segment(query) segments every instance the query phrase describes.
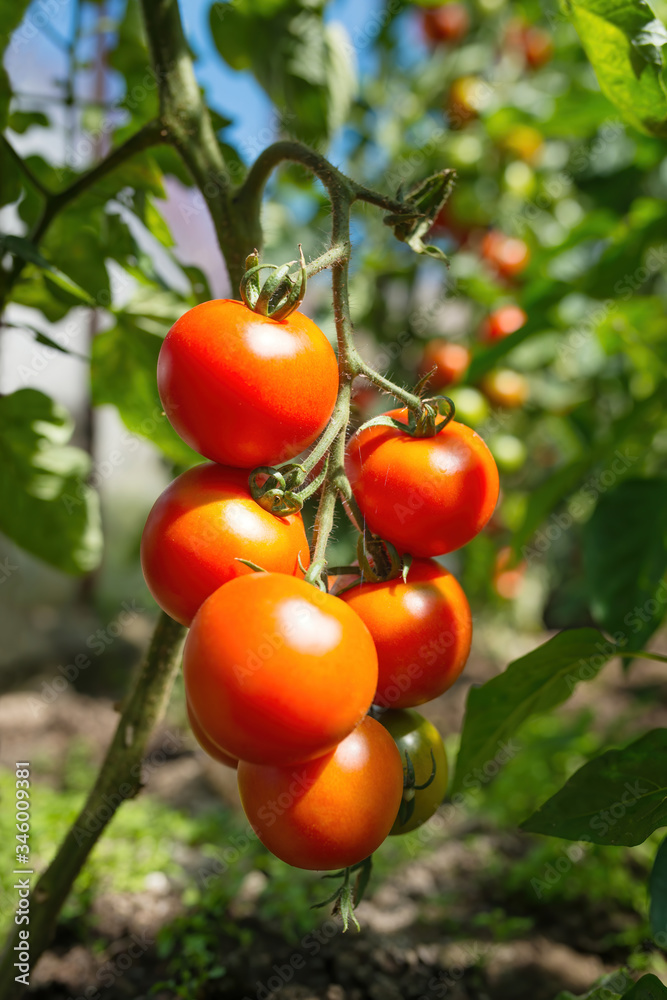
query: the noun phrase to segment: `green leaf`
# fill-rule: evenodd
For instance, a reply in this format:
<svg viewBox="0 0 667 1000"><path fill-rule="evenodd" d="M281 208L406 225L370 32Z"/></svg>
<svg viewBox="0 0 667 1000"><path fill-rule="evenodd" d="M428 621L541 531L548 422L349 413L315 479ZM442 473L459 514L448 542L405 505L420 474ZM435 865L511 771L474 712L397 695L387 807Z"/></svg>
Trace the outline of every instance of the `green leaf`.
<svg viewBox="0 0 667 1000"><path fill-rule="evenodd" d="M627 638L626 649L641 650L664 617L667 606L667 590L663 593L662 581L667 569L667 479L633 479L622 483L612 491L601 496L593 515L583 529L583 557L592 615L596 622L611 633L623 633Z"/></svg>
<svg viewBox="0 0 667 1000"><path fill-rule="evenodd" d="M634 846L644 842L655 830L667 825L667 729L654 729L624 748L610 750L590 761L577 771L559 791L522 824L522 828L530 832L605 845Z"/></svg>
<svg viewBox="0 0 667 1000"><path fill-rule="evenodd" d="M26 388L0 398L0 530L24 549L63 571L74 574L89 572L99 564L102 552L102 537L97 494L86 483L91 464L89 456L81 450L68 445L73 429L73 420L62 407L37 390Z"/></svg>
<svg viewBox="0 0 667 1000"><path fill-rule="evenodd" d="M619 108L626 120L642 132L663 137L667 136L667 93L663 73L665 64L664 47L667 42L667 31L644 0L565 0L568 13L580 37L587 55L595 70L602 93Z"/></svg>
<svg viewBox="0 0 667 1000"><path fill-rule="evenodd" d="M18 200L22 189L22 179L20 167L8 150L4 143L0 141L0 207Z"/></svg>
<svg viewBox="0 0 667 1000"><path fill-rule="evenodd" d="M24 111L18 110L11 113L8 123L8 127L15 132L20 134L24 133L30 128L34 126L45 127L49 127L49 119L43 112L37 111Z"/></svg>
<svg viewBox="0 0 667 1000"><path fill-rule="evenodd" d="M324 22L324 3L318 0L237 0L233 3L213 3L210 14L210 25L214 42L223 59L235 70L250 70L279 110L281 119L276 131L283 129L314 145L326 139L345 121L358 85L352 56L353 48L341 24Z"/></svg>
<svg viewBox="0 0 667 1000"><path fill-rule="evenodd" d="M648 974L641 977L638 981L627 993L623 994L622 1000L665 1000L667 997L667 988L654 974Z"/></svg>
<svg viewBox="0 0 667 1000"><path fill-rule="evenodd" d="M667 989L654 975L650 974L641 977L628 991L621 994L617 992L618 988L623 989L628 980L628 976L624 970L621 970L603 977L597 986L578 997L567 991L558 994L557 1000L663 1000L667 995Z"/></svg>
<svg viewBox="0 0 667 1000"><path fill-rule="evenodd" d="M667 838L665 838L658 849L649 879L648 887L650 899L649 917L653 936L656 937L660 934L667 935Z"/></svg>
<svg viewBox="0 0 667 1000"><path fill-rule="evenodd" d="M614 647L595 629L578 629L561 632L533 651L509 664L505 671L478 688L471 688L468 698L463 730L452 791L479 786L478 774L483 772L484 766L502 756L507 757L506 741L510 741L523 722L532 716L549 711L567 700L578 682L594 678L601 668L614 654Z"/></svg>
<svg viewBox="0 0 667 1000"><path fill-rule="evenodd" d="M162 338L123 321L112 329L98 335L93 341L91 367L92 398L94 405L110 404L116 406L125 425L134 433L149 439L170 459L176 463L189 466L202 459L183 442L172 428L163 412L157 389L156 366Z"/></svg>
<svg viewBox="0 0 667 1000"><path fill-rule="evenodd" d="M0 234L0 253L9 253L33 264L45 273L45 280L71 297L73 304L94 304L88 294L75 282L41 255L35 246L28 240L22 237L4 234Z"/></svg>

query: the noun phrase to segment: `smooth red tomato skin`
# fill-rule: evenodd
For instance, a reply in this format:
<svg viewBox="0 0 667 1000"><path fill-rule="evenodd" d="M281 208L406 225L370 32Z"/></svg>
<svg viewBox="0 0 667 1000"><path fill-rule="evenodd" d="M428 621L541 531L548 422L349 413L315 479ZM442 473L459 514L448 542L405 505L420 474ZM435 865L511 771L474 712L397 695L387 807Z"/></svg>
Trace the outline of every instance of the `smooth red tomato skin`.
<svg viewBox="0 0 667 1000"><path fill-rule="evenodd" d="M220 748L209 738L196 717L188 701L186 699L186 709L191 730L196 740L205 753L213 759L222 764L233 769L238 767L238 759L228 754Z"/></svg>
<svg viewBox="0 0 667 1000"><path fill-rule="evenodd" d="M231 580L206 600L196 615L187 638L184 653L185 691L196 717L212 741L232 756L255 763L280 765L306 761L326 753L349 734L369 709L377 684L377 656L372 638L363 622L344 602L294 577L273 573L256 573Z"/></svg>
<svg viewBox="0 0 667 1000"><path fill-rule="evenodd" d="M359 616L368 628L374 640L378 656L378 687L373 703L388 708L412 708L436 698L451 687L463 670L469 654L472 636L472 616L466 596L456 578L434 560L416 559L411 563L406 584L401 577L379 583L367 583L349 590L340 596Z"/></svg>
<svg viewBox="0 0 667 1000"><path fill-rule="evenodd" d="M265 766L241 762L238 771L239 792L246 816L262 843L277 857L295 867L311 870L332 870L346 867L362 861L378 848L390 832L400 805L403 789L403 774L401 756L391 736L378 722L368 716L332 752L318 759L291 767Z"/></svg>
<svg viewBox="0 0 667 1000"><path fill-rule="evenodd" d="M452 420L442 431L433 437L413 438L393 427L377 426L358 431L349 442L346 457L346 471L356 499L369 529L398 548L415 556L429 557L448 553L464 545L479 533L491 517L498 499L499 479L496 464L484 441L470 427ZM407 410L401 409L388 412L397 420L407 423Z"/></svg>
<svg viewBox="0 0 667 1000"><path fill-rule="evenodd" d="M306 448L321 432L331 416L337 395L338 375L335 353L321 330L305 315L297 311L281 322L259 315L236 300L222 299L203 303L186 312L169 330L159 354L157 374L159 394L168 419L181 438L202 455L221 464L247 468L278 463L290 459Z"/></svg>
<svg viewBox="0 0 667 1000"><path fill-rule="evenodd" d="M148 516L141 543L141 563L146 583L159 606L177 621L188 626L204 600L219 587L233 578L253 572L236 558L246 558L267 570L302 576L298 561L299 555L305 568L309 563L308 542L300 513L278 518L264 509L252 499L248 484L249 471L207 463L188 470L172 482L157 500Z"/></svg>

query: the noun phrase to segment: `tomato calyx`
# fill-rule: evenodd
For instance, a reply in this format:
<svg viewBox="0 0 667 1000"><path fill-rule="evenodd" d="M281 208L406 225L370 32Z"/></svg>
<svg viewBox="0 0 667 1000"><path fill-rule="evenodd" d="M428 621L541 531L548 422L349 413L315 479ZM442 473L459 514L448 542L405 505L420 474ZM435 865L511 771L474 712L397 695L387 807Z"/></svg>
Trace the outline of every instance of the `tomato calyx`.
<svg viewBox="0 0 667 1000"><path fill-rule="evenodd" d="M383 223L393 229L395 237L409 246L415 253L427 255L446 262L448 258L439 247L426 244L423 239L428 235L451 193L455 181L456 171L452 169L445 169L414 185L405 193L399 187L398 198L405 203L405 210L399 213L391 213L384 216Z"/></svg>
<svg viewBox="0 0 667 1000"><path fill-rule="evenodd" d="M332 914L341 916L344 932L348 930L351 921L359 932L361 927L355 913L355 908L362 899L369 882L372 870L372 855L352 866L336 872L324 874L323 878L342 879L341 883L327 899L315 904L311 908L322 908L333 903Z"/></svg>
<svg viewBox="0 0 667 1000"><path fill-rule="evenodd" d="M408 408L408 420L407 424L385 414L377 416L362 424L357 433L376 426L387 426L395 428L409 436L418 438L437 436L455 417L455 404L448 396L435 396L421 401L421 410L417 412ZM440 407L443 401L446 405L446 413L442 413Z"/></svg>
<svg viewBox="0 0 667 1000"><path fill-rule="evenodd" d="M259 252L255 249L246 259L245 265L246 269L240 284L241 298L246 306L261 315L277 320L285 319L299 307L305 295L307 279L306 265L301 244L299 244L299 259L290 261L280 266L259 263ZM260 271L269 269L274 272L261 284L260 279ZM298 263L299 269L296 275L289 274L289 269Z"/></svg>
<svg viewBox="0 0 667 1000"><path fill-rule="evenodd" d="M298 463L289 463L279 468L268 466L259 466L252 471L248 480L249 487L252 497L262 508L275 515L283 517L299 512L302 508L305 500L319 488L327 475L328 463L327 459L318 475L302 490L297 492L298 487L304 483L308 475L306 468ZM262 482L258 481L259 477L266 477Z"/></svg>
<svg viewBox="0 0 667 1000"><path fill-rule="evenodd" d="M405 750L404 783L403 796L399 810L398 819L401 825L406 825L413 816L415 805L415 793L425 789L433 783L436 775L436 763L434 753L430 748L432 767L430 775L426 781L420 784L416 784L415 770L409 752Z"/></svg>

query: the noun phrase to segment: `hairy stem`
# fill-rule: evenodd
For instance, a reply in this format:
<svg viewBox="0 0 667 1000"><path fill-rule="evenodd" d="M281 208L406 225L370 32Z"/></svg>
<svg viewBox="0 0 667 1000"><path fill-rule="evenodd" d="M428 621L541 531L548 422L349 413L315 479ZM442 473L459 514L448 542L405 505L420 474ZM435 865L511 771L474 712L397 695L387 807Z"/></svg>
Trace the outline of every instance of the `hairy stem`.
<svg viewBox="0 0 667 1000"><path fill-rule="evenodd" d="M101 770L82 810L66 835L56 855L33 889L30 898L30 949L32 966L47 946L58 914L89 854L118 807L123 801L136 795L142 787L141 764L151 733L164 712L180 662L180 651L185 629L162 612L150 646L127 700ZM15 946L19 940L17 927L0 962L0 996L8 1000L19 994L23 987L14 981Z"/></svg>
<svg viewBox="0 0 667 1000"><path fill-rule="evenodd" d="M212 219L233 287L237 289L244 272L245 260L254 247L261 247L262 235L259 219L259 205L256 211L245 211L231 200L232 179L195 76L189 49L184 34L177 0L141 0L141 4L154 66L159 83L160 115L167 139L177 149L204 198Z"/></svg>

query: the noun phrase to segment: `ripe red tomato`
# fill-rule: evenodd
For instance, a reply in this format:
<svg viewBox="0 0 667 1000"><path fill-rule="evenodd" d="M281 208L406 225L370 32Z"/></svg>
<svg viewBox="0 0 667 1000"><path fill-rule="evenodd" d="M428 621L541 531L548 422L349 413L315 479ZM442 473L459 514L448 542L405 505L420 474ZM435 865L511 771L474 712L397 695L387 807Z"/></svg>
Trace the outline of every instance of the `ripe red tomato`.
<svg viewBox="0 0 667 1000"><path fill-rule="evenodd" d="M309 564L308 542L300 513L279 518L265 510L252 498L248 484L248 471L207 463L193 468L176 478L159 497L148 516L141 543L141 559L144 576L150 591L161 608L182 624L189 625L202 602L219 587L235 577L253 572L236 558L248 559L267 570L302 576L298 563L299 555L304 566Z"/></svg>
<svg viewBox="0 0 667 1000"><path fill-rule="evenodd" d="M496 342L503 339L521 328L527 321L527 314L519 306L511 304L499 308L491 312L489 316L483 321L480 332L482 339L488 342Z"/></svg>
<svg viewBox="0 0 667 1000"><path fill-rule="evenodd" d="M276 573L254 573L227 582L204 602L194 619L184 649L184 675L186 694L199 723L213 742L232 756L256 763L282 765L312 759L329 751L358 724L371 704L377 684L377 656L371 636L360 618L342 600L324 593L303 580Z"/></svg>
<svg viewBox="0 0 667 1000"><path fill-rule="evenodd" d="M358 504L370 530L393 544L401 551L425 557L445 554L464 545L479 533L492 515L498 498L499 478L495 462L483 440L470 427L452 420L441 432L432 437L414 438L393 427L375 426L357 431L348 444L346 459L346 471ZM388 412L397 420L407 424L407 410L401 409Z"/></svg>
<svg viewBox="0 0 667 1000"><path fill-rule="evenodd" d="M441 388L460 382L470 363L470 353L466 347L460 344L447 342L440 339L428 341L425 348L421 367L424 373L428 372L435 367L429 383L434 389Z"/></svg>
<svg viewBox="0 0 667 1000"><path fill-rule="evenodd" d="M205 753L213 759L233 769L238 767L238 759L228 754L216 745L208 736L197 719L188 701L186 699L186 708L190 727L195 738Z"/></svg>
<svg viewBox="0 0 667 1000"><path fill-rule="evenodd" d="M240 762L238 773L239 792L246 816L261 841L273 854L294 867L312 870L335 870L356 864L372 854L389 834L399 809L403 790L402 758L389 732L371 717L366 717L333 751L318 759L288 767Z"/></svg>
<svg viewBox="0 0 667 1000"><path fill-rule="evenodd" d="M464 4L457 2L451 2L439 7L423 10L423 28L426 38L435 45L444 42L454 43L461 41L468 33L470 26L470 18L468 10Z"/></svg>
<svg viewBox="0 0 667 1000"><path fill-rule="evenodd" d="M203 303L186 312L172 327L165 338L158 360L158 389L167 417L178 434L196 451L221 464L246 468L283 462L300 453L318 436L330 418L337 395L338 375L335 353L321 330L305 315L296 311L281 322L259 315L239 301L221 299Z"/></svg>
<svg viewBox="0 0 667 1000"><path fill-rule="evenodd" d="M510 369L499 369L488 374L482 379L481 387L489 400L493 405L509 409L516 409L522 407L529 397L529 388L528 383L524 376Z"/></svg>
<svg viewBox="0 0 667 1000"><path fill-rule="evenodd" d="M530 260L530 252L526 243L521 239L508 236L497 230L491 230L484 235L481 247L482 256L497 270L502 277L513 278L524 270Z"/></svg>
<svg viewBox="0 0 667 1000"><path fill-rule="evenodd" d="M417 829L431 818L442 803L446 793L448 781L448 764L444 745L439 732L433 725L415 710L391 710L382 713L378 720L390 733L397 745L404 763L404 774L409 775L408 756L414 773L413 787L404 787L403 798L398 814L390 835L404 834Z"/></svg>
<svg viewBox="0 0 667 1000"><path fill-rule="evenodd" d="M378 686L373 702L384 707L407 708L419 705L438 697L451 686L462 672L469 654L472 635L472 616L466 596L455 577L432 559L415 559L410 566L406 583L400 577L378 583L365 583L346 591L340 596L359 616L368 628L375 643L378 656Z"/></svg>

